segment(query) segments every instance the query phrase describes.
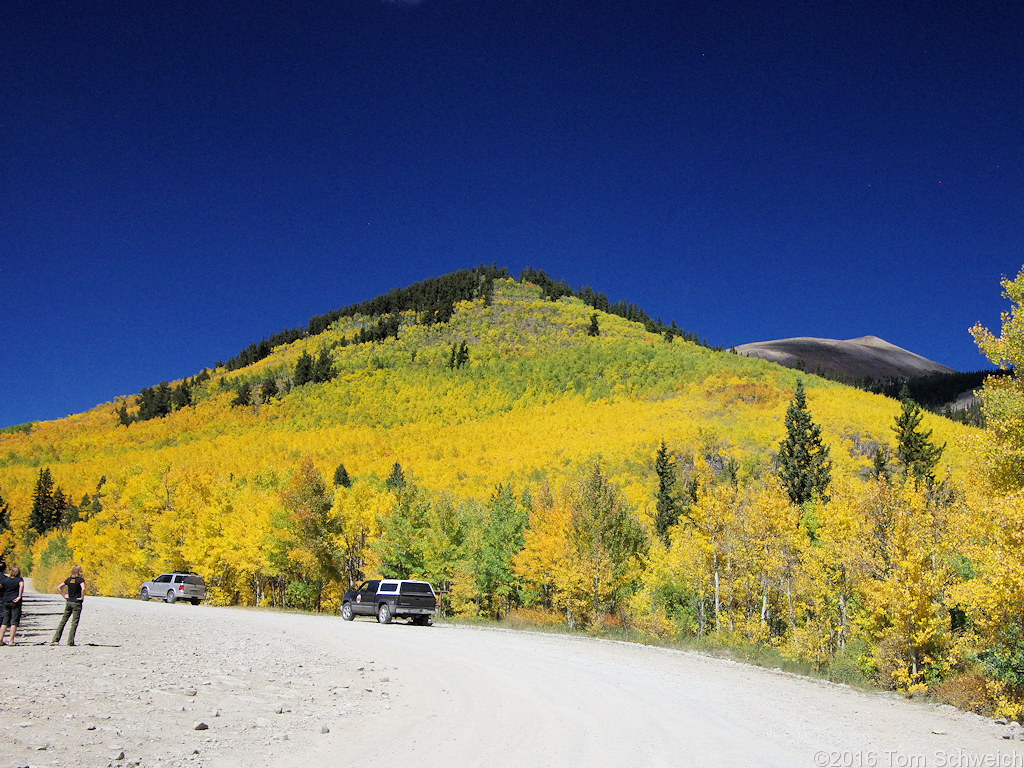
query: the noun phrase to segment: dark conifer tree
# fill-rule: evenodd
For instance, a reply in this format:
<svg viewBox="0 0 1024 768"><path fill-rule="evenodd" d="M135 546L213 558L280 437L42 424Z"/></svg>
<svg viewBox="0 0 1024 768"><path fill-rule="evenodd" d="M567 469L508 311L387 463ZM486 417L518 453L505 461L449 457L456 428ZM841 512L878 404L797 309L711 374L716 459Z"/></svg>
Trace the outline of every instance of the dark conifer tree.
<svg viewBox="0 0 1024 768"><path fill-rule="evenodd" d="M816 497L827 501L826 492L831 479L831 464L828 447L821 442L821 427L813 422L806 406L806 400L802 380L798 379L796 390L785 415L786 436L780 443L778 458L778 477L793 503L802 504Z"/></svg>
<svg viewBox="0 0 1024 768"><path fill-rule="evenodd" d="M173 389L171 400L172 405L175 410L192 405L193 399L192 390L190 385L186 379Z"/></svg>
<svg viewBox="0 0 1024 768"><path fill-rule="evenodd" d="M458 351L455 362L456 368L461 368L469 362L469 351L468 346L465 340L463 340L460 345Z"/></svg>
<svg viewBox="0 0 1024 768"><path fill-rule="evenodd" d="M0 495L0 531L4 531L10 529L10 508L8 503L4 499L1 493Z"/></svg>
<svg viewBox="0 0 1024 768"><path fill-rule="evenodd" d="M49 468L45 467L40 470L33 493L33 503L29 518L29 528L41 536L50 529L54 514L55 505L54 500L54 483Z"/></svg>
<svg viewBox="0 0 1024 768"><path fill-rule="evenodd" d="M233 406L247 406L252 404L252 386L247 382L240 385L236 391L236 395L231 404Z"/></svg>
<svg viewBox="0 0 1024 768"><path fill-rule="evenodd" d="M340 463L336 469L334 474L333 481L334 485L347 488L351 487L351 479L343 463Z"/></svg>
<svg viewBox="0 0 1024 768"><path fill-rule="evenodd" d="M66 495L60 486L57 486L54 491L53 498L53 506L49 523L49 529L51 530L59 528L64 525L64 521L70 509L74 509L71 499Z"/></svg>
<svg viewBox="0 0 1024 768"><path fill-rule="evenodd" d="M679 515L678 501L674 493L674 487L677 479L675 457L669 454L667 447L663 438L656 456L655 469L658 480L658 489L656 499L656 509L655 526L657 535L668 545L670 528L678 523Z"/></svg>
<svg viewBox="0 0 1024 768"><path fill-rule="evenodd" d="M332 358L326 349L321 351L317 357L313 367L312 380L316 383L324 383L333 379L335 375Z"/></svg>
<svg viewBox="0 0 1024 768"><path fill-rule="evenodd" d="M155 388L156 417L163 417L172 411L172 392L168 382L162 382Z"/></svg>
<svg viewBox="0 0 1024 768"><path fill-rule="evenodd" d="M897 437L896 459L905 469L908 476L913 476L917 482L923 482L930 485L934 482L934 469L945 449L945 443L937 447L930 439L933 430L921 431L922 410L910 397L908 390L905 386L901 392L902 408L900 415L896 417L895 424L892 428Z"/></svg>
<svg viewBox="0 0 1024 768"><path fill-rule="evenodd" d="M590 324L587 332L587 336L596 337L600 335L597 313L592 313L590 320Z"/></svg>
<svg viewBox="0 0 1024 768"><path fill-rule="evenodd" d="M278 389L276 381L273 377L269 377L264 379L260 386L260 394L264 402L265 402L278 395Z"/></svg>
<svg viewBox="0 0 1024 768"><path fill-rule="evenodd" d="M395 492L401 491L406 485L406 479L400 463L396 461L389 476L385 481L385 485L388 490Z"/></svg>
<svg viewBox="0 0 1024 768"><path fill-rule="evenodd" d="M134 422L135 418L128 413L126 405L122 404L117 410L118 420L121 425L127 426Z"/></svg>
<svg viewBox="0 0 1024 768"><path fill-rule="evenodd" d="M888 479L889 475L889 468L886 454L882 447L877 447L873 459L872 475L877 478L882 479Z"/></svg>
<svg viewBox="0 0 1024 768"><path fill-rule="evenodd" d="M293 378L295 386L301 386L312 381L314 369L314 359L307 353L303 353L296 364Z"/></svg>

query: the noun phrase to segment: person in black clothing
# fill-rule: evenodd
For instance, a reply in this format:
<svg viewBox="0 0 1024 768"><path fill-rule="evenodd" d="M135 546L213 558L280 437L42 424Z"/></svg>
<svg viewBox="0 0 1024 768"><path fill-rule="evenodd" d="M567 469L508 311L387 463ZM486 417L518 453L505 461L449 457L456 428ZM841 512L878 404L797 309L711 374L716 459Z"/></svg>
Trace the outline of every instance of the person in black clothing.
<svg viewBox="0 0 1024 768"><path fill-rule="evenodd" d="M0 574L0 586L2 586L2 605L3 617L0 626L0 645L8 644L12 646L16 644L15 639L17 628L21 618L24 583L18 566L12 566L7 576ZM10 630L10 638L9 643L4 643L4 637L9 626Z"/></svg>
<svg viewBox="0 0 1024 768"><path fill-rule="evenodd" d="M62 618L50 644L54 645L58 644L69 617L72 618L67 644L69 646L75 646L75 637L86 592L86 586L81 566L76 564L72 567L70 576L57 589L66 600L66 604Z"/></svg>

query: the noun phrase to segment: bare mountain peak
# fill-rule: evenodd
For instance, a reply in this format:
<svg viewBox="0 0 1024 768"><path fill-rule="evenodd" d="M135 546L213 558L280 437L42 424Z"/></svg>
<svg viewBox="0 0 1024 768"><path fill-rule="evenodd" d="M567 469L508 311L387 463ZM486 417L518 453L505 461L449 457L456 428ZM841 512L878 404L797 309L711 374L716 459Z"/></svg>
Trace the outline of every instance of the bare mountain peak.
<svg viewBox="0 0 1024 768"><path fill-rule="evenodd" d="M954 373L952 369L904 349L873 335L846 340L801 337L745 344L735 347L738 353L771 361L792 368L799 367L811 373L822 372L850 379L891 379L916 377L933 373Z"/></svg>

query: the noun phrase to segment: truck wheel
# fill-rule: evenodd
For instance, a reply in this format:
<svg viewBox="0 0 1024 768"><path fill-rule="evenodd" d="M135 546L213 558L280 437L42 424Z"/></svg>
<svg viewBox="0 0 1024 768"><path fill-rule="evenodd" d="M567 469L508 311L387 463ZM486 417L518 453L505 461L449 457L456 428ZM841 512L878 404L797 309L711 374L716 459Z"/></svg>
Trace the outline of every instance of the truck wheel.
<svg viewBox="0 0 1024 768"><path fill-rule="evenodd" d="M167 592L166 601L167 603L172 604L176 602L176 596L173 590Z"/></svg>
<svg viewBox="0 0 1024 768"><path fill-rule="evenodd" d="M378 609L377 618L379 623L384 624L389 624L392 620L392 616L390 608L387 603L382 603Z"/></svg>
<svg viewBox="0 0 1024 768"><path fill-rule="evenodd" d="M200 598L194 598L196 597L192 598L191 599L191 604L194 605L199 605L201 601L200 602Z"/></svg>
<svg viewBox="0 0 1024 768"><path fill-rule="evenodd" d="M147 588L143 587L140 593L140 599L147 602L150 598L149 592Z"/></svg>
<svg viewBox="0 0 1024 768"><path fill-rule="evenodd" d="M347 621L352 621L354 618L351 605L348 601L342 604L341 612L342 618Z"/></svg>

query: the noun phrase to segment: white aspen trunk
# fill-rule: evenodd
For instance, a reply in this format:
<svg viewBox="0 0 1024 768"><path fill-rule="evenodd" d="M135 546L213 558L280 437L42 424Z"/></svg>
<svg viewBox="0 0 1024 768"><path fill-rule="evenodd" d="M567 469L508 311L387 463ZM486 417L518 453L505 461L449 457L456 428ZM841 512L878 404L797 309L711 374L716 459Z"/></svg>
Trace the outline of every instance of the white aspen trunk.
<svg viewBox="0 0 1024 768"><path fill-rule="evenodd" d="M912 677L916 680L918 673L918 662L916 650L912 640L912 628L910 619L908 617L907 622L908 651L911 659Z"/></svg>
<svg viewBox="0 0 1024 768"><path fill-rule="evenodd" d="M715 633L720 632L720 577L717 553L716 549L713 553L714 587Z"/></svg>
<svg viewBox="0 0 1024 768"><path fill-rule="evenodd" d="M791 576L787 578L787 597L790 617L791 634L792 632L794 643L796 642L795 633L796 624L795 619L795 612L792 594L792 578Z"/></svg>
<svg viewBox="0 0 1024 768"><path fill-rule="evenodd" d="M728 575L730 584L730 605L728 619L730 633L734 632L734 623L733 614L735 607L736 600L735 591L735 580L731 565L731 555L728 555L726 561L726 571Z"/></svg>
<svg viewBox="0 0 1024 768"><path fill-rule="evenodd" d="M839 649L845 648L846 642L847 610L846 598L845 594L840 593L839 597L840 613L840 629L838 634L837 643Z"/></svg>
<svg viewBox="0 0 1024 768"><path fill-rule="evenodd" d="M769 581L768 576L768 559L769 553L767 545L765 545L763 551L765 558L765 569L762 578L762 601L760 618L760 622L762 626L767 623L768 609L768 593L769 589L768 585Z"/></svg>

